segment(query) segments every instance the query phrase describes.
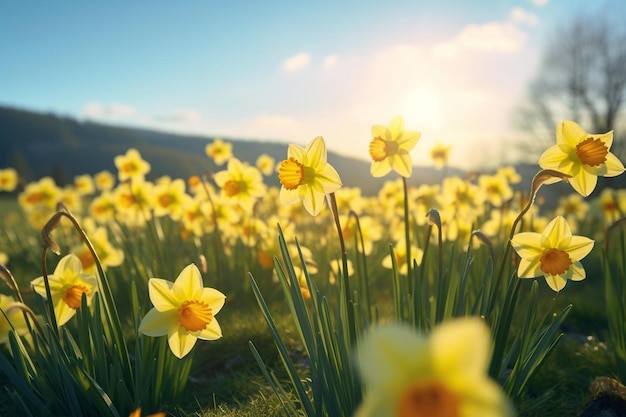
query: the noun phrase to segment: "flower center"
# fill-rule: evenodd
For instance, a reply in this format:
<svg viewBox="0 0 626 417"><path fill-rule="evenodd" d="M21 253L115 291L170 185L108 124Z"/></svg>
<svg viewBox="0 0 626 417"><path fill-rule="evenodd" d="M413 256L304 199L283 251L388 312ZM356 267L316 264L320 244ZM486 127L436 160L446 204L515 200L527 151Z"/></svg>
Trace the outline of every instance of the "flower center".
<svg viewBox="0 0 626 417"><path fill-rule="evenodd" d="M189 332L193 332L205 329L211 322L213 318L212 310L210 306L202 301L193 300L191 301L186 301L178 310L178 318L179 324Z"/></svg>
<svg viewBox="0 0 626 417"><path fill-rule="evenodd" d="M605 162L608 151L608 147L599 139L594 139L590 137L576 145L576 153L582 164L590 166L597 166Z"/></svg>
<svg viewBox="0 0 626 417"><path fill-rule="evenodd" d="M377 136L370 142L369 149L370 154L374 162L378 162L382 161L388 157L394 155L398 152L399 146L396 142L390 141L386 141L379 136Z"/></svg>
<svg viewBox="0 0 626 417"><path fill-rule="evenodd" d="M290 157L289 159L282 161L279 167L278 172L279 181L284 188L288 190L293 190L304 183L305 175L305 169L304 165L294 159L295 158Z"/></svg>
<svg viewBox="0 0 626 417"><path fill-rule="evenodd" d="M401 396L397 406L396 417L456 417L460 416L460 401L457 395L441 384L437 383L420 383L412 386L405 392Z"/></svg>
<svg viewBox="0 0 626 417"><path fill-rule="evenodd" d="M224 192L228 197L232 197L242 192L245 187L245 183L238 181L233 180L229 180L223 185L222 190L223 188Z"/></svg>
<svg viewBox="0 0 626 417"><path fill-rule="evenodd" d="M542 255L540 259L540 268L545 274L554 275L560 275L566 272L569 268L572 262L568 254L564 251L556 248L552 248L545 251Z"/></svg>
<svg viewBox="0 0 626 417"><path fill-rule="evenodd" d="M158 202L160 206L165 208L170 206L172 203L172 198L167 194L160 194L158 198Z"/></svg>
<svg viewBox="0 0 626 417"><path fill-rule="evenodd" d="M127 162L121 166L121 171L127 173L131 173L135 171L137 171L137 166L132 162Z"/></svg>
<svg viewBox="0 0 626 417"><path fill-rule="evenodd" d="M76 309L80 308L82 295L83 293L87 295L90 293L86 286L80 285L74 285L68 288L67 288L63 295L63 300L71 309Z"/></svg>

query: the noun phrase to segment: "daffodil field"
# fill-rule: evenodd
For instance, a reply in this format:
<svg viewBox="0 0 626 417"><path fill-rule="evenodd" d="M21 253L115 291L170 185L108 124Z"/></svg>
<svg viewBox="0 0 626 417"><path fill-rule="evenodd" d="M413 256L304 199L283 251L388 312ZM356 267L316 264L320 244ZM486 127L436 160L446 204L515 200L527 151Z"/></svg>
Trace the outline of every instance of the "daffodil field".
<svg viewBox="0 0 626 417"><path fill-rule="evenodd" d="M626 190L607 187L591 198L599 178L621 175L625 167L611 151L613 132L591 134L570 120L556 126L555 144L541 155L530 187L522 190L520 174L509 166L465 178L443 175L439 184L409 185L413 164L410 153L419 149L420 132L405 129L401 115L384 125L373 125L369 146L372 176L388 178L376 196L363 196L360 189L342 186L341 171L328 162L325 139L318 136L306 146L288 145L282 162L261 154L254 165L236 158L229 143L216 138L205 151L221 170L192 177L147 179L151 166L135 148L114 159L117 171L77 176L72 185L61 187L50 177L27 181L11 167L0 167L0 344L1 415L66 416L266 416L538 416L581 415L586 404L603 395L624 395L626 376ZM572 191L549 210L539 204L557 182L568 183ZM430 152L436 167L446 169L449 147L440 146ZM599 316L592 330L579 325L589 310ZM567 397L558 383L581 381ZM268 176L278 176L281 188L266 185ZM588 363L594 374L579 375Z"/></svg>

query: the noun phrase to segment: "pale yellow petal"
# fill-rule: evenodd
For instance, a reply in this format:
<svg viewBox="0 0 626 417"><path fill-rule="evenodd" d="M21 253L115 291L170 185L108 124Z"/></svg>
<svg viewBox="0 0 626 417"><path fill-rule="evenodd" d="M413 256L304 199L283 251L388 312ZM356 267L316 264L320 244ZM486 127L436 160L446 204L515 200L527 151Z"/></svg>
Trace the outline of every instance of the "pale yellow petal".
<svg viewBox="0 0 626 417"><path fill-rule="evenodd" d="M324 205L325 199L325 194L315 191L314 187L308 186L302 186L298 188L302 202L305 208L312 216L316 216L322 209Z"/></svg>
<svg viewBox="0 0 626 417"><path fill-rule="evenodd" d="M317 182L321 185L324 193L327 194L334 192L339 189L342 185L341 179L336 171L330 164L326 164L326 166L320 171L316 173L315 180Z"/></svg>
<svg viewBox="0 0 626 417"><path fill-rule="evenodd" d="M525 258L533 258L538 256L542 253L544 249L541 244L542 238L542 234L533 232L522 232L515 234L511 240L511 244L520 257Z"/></svg>
<svg viewBox="0 0 626 417"><path fill-rule="evenodd" d="M200 331L197 335L198 338L204 340L216 340L222 337L222 332L219 323L214 318L209 325L204 329Z"/></svg>
<svg viewBox="0 0 626 417"><path fill-rule="evenodd" d="M590 253L594 245L594 241L584 236L572 236L568 239L564 239L560 244L558 248L563 250L567 252L571 260L577 261L580 260L586 256Z"/></svg>
<svg viewBox="0 0 626 417"><path fill-rule="evenodd" d="M313 141L308 144L305 150L307 157L307 164L308 166L316 168L321 165L322 166L326 164L327 159L327 155L325 143L323 137L319 136L314 139Z"/></svg>
<svg viewBox="0 0 626 417"><path fill-rule="evenodd" d="M412 173L412 161L411 157L408 152L400 150L399 153L389 158L392 168L400 175L406 178L410 177Z"/></svg>
<svg viewBox="0 0 626 417"><path fill-rule="evenodd" d="M138 332L151 337L159 337L168 334L168 329L172 328L174 323L178 327L178 321L177 310L171 310L164 312L159 312L156 308L152 308L144 317L140 323Z"/></svg>
<svg viewBox="0 0 626 417"><path fill-rule="evenodd" d="M288 158L293 158L298 161L302 163L306 160L306 152L304 148L300 146L294 144L290 144L288 147Z"/></svg>
<svg viewBox="0 0 626 417"><path fill-rule="evenodd" d="M197 266L192 263L185 267L180 273L176 279L172 287L172 291L176 299L181 303L190 300L198 299L201 297L203 289L203 283L202 276Z"/></svg>
<svg viewBox="0 0 626 417"><path fill-rule="evenodd" d="M389 131L385 126L379 125L374 125L371 130L372 134L372 138L380 137L381 138L385 140L391 140L391 136Z"/></svg>
<svg viewBox="0 0 626 417"><path fill-rule="evenodd" d="M576 123L572 121L566 120L559 123L556 130L556 136L557 144L561 144L563 143L575 148L578 143L579 143L588 137L588 133L581 127Z"/></svg>
<svg viewBox="0 0 626 417"><path fill-rule="evenodd" d="M398 140L399 148L408 151L412 150L415 146L421 137L421 133L416 131L405 131Z"/></svg>
<svg viewBox="0 0 626 417"><path fill-rule="evenodd" d="M605 171L602 176L609 177L613 177L621 174L626 170L623 164L613 153L608 153L606 157L605 166Z"/></svg>
<svg viewBox="0 0 626 417"><path fill-rule="evenodd" d="M376 178L386 176L391 170L391 164L389 159L385 158L384 160L376 162L372 162L370 169L371 175Z"/></svg>
<svg viewBox="0 0 626 417"><path fill-rule="evenodd" d="M212 288L203 288L201 299L201 301L208 303L211 308L213 316L218 313L224 305L226 296L218 290Z"/></svg>
<svg viewBox="0 0 626 417"><path fill-rule="evenodd" d="M57 265L53 274L54 275L60 278L63 277L66 270L72 271L78 274L82 273L82 264L80 260L75 254L70 254L65 256L61 259Z"/></svg>
<svg viewBox="0 0 626 417"><path fill-rule="evenodd" d="M580 194L585 197L590 195L596 187L597 183L597 176L583 169L581 169L578 173L568 180L574 190Z"/></svg>
<svg viewBox="0 0 626 417"><path fill-rule="evenodd" d="M557 216L551 221L547 225L542 234L543 237L547 239L547 243L543 244L549 248L558 248L561 241L572 236L571 230L565 218L561 216Z"/></svg>
<svg viewBox="0 0 626 417"><path fill-rule="evenodd" d="M180 326L177 330L168 335L168 343L171 350L174 355L180 359L188 354L191 350L195 344L198 337L188 332Z"/></svg>
<svg viewBox="0 0 626 417"><path fill-rule="evenodd" d="M541 270L541 266L539 261L540 257L534 258L522 258L520 259L517 272L518 278L532 278L544 275L543 271Z"/></svg>
<svg viewBox="0 0 626 417"><path fill-rule="evenodd" d="M404 131L404 120L402 116L398 115L392 119L387 126L389 133L390 131L391 139L392 140L397 142L401 135Z"/></svg>
<svg viewBox="0 0 626 417"><path fill-rule="evenodd" d="M218 186L221 187L229 180L231 176L229 172L227 171L221 171L214 174L213 179Z"/></svg>
<svg viewBox="0 0 626 417"><path fill-rule="evenodd" d="M548 285L553 291L558 292L566 286L567 280L563 279L561 276L557 275L547 275L546 274L545 279Z"/></svg>
<svg viewBox="0 0 626 417"><path fill-rule="evenodd" d="M444 322L434 329L430 337L430 349L436 373L444 378L452 374L460 374L477 378L486 374L489 362L491 345L491 334L489 328L482 319L475 317L466 317Z"/></svg>
<svg viewBox="0 0 626 417"><path fill-rule="evenodd" d="M570 267L571 272L572 270L571 277L568 278L573 281L580 281L585 279L586 277L586 273L584 268L580 262L576 261Z"/></svg>
<svg viewBox="0 0 626 417"><path fill-rule="evenodd" d="M451 385L458 394L463 398L460 415L464 416L479 417L511 417L515 415L513 406L507 397L503 394L501 386L489 379L485 376L479 377L458 379L451 381Z"/></svg>
<svg viewBox="0 0 626 417"><path fill-rule="evenodd" d="M610 149L613 143L614 136L614 132L613 131L609 131L609 132L602 134L597 134L587 135L595 139L600 139L605 145L608 149Z"/></svg>
<svg viewBox="0 0 626 417"><path fill-rule="evenodd" d="M285 187L281 187L279 194L279 202L282 204L292 204L299 201L300 199L298 189L289 190L284 188Z"/></svg>
<svg viewBox="0 0 626 417"><path fill-rule="evenodd" d="M76 310L68 306L68 304L61 298L55 302L55 313L57 324L58 326L62 326L70 320L75 314Z"/></svg>
<svg viewBox="0 0 626 417"><path fill-rule="evenodd" d="M566 145L553 145L542 153L538 161L539 166L543 169L550 169L569 174L572 169L574 162L568 157L568 151L572 149Z"/></svg>
<svg viewBox="0 0 626 417"><path fill-rule="evenodd" d="M175 283L159 278L151 278L148 283L150 299L153 305L157 310L162 312L168 310L177 309L184 300L177 300L173 293L172 288Z"/></svg>

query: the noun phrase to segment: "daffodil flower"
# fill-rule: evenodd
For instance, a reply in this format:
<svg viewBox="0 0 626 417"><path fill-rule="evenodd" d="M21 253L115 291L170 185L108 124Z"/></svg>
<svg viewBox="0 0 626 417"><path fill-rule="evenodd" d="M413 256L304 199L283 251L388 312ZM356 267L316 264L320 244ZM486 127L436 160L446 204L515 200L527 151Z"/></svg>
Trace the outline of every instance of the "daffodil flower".
<svg viewBox="0 0 626 417"><path fill-rule="evenodd" d="M358 364L367 388L365 399L356 412L355 417L430 416L461 416L506 417L513 415L512 407L502 390L487 374L491 349L490 331L481 319L468 317L445 322L434 328L429 336L417 333L411 328L399 324L377 327L365 335L358 352Z"/></svg>
<svg viewBox="0 0 626 417"><path fill-rule="evenodd" d="M83 267L79 258L75 254L70 254L63 257L57 265L52 275L48 275L48 280L52 299L54 306L55 315L58 326L62 326L74 316L77 310L81 305L82 296L84 293L89 304L97 288L97 281L94 275L83 273ZM36 293L45 298L46 294L45 282L42 276L32 281L31 285Z"/></svg>
<svg viewBox="0 0 626 417"><path fill-rule="evenodd" d="M611 177L621 174L625 169L621 161L609 151L613 141L613 131L602 134L589 134L575 122L566 120L558 124L556 131L556 144L545 151L539 158L539 165L544 169L551 169L565 173L572 177L567 180L577 192L584 196L588 196L595 189L598 176Z"/></svg>
<svg viewBox="0 0 626 417"><path fill-rule="evenodd" d="M281 204L291 204L301 200L305 208L311 215L316 216L321 210L324 203L325 195L334 192L342 186L339 175L331 165L327 163L327 156L325 143L323 137L317 137L304 148L293 144L289 145L288 152L288 158L280 163L278 170L278 175L281 185L279 197Z"/></svg>
<svg viewBox="0 0 626 417"><path fill-rule="evenodd" d="M543 275L551 289L558 292L565 287L567 280L578 281L583 280L586 276L584 268L580 262L593 248L594 241L586 237L573 235L567 222L562 216L556 216L546 227L542 233L524 232L516 234L511 241L512 246L521 258L518 268L518 278L531 278Z"/></svg>
<svg viewBox="0 0 626 417"><path fill-rule="evenodd" d="M376 125L372 127L372 139L369 146L369 152L372 159L371 170L371 175L375 177L383 177L393 169L400 175L404 177L410 177L412 172L412 160L409 152L417 143L420 138L421 133L414 131L404 131L404 121L402 116L396 116L386 127L381 125Z"/></svg>
<svg viewBox="0 0 626 417"><path fill-rule="evenodd" d="M221 328L214 317L223 307L225 300L225 295L212 288L204 288L200 271L194 264L190 264L182 270L174 282L152 277L149 281L149 296L154 307L146 314L139 326L139 332L147 336L156 337L167 335L169 347L176 357L181 358L189 353L198 339L207 340L215 340L222 337Z"/></svg>
<svg viewBox="0 0 626 417"><path fill-rule="evenodd" d="M151 170L151 165L146 161L142 157L138 150L133 148L127 150L126 154L115 156L114 163L118 171L118 177L121 182L129 179L143 179L147 173Z"/></svg>

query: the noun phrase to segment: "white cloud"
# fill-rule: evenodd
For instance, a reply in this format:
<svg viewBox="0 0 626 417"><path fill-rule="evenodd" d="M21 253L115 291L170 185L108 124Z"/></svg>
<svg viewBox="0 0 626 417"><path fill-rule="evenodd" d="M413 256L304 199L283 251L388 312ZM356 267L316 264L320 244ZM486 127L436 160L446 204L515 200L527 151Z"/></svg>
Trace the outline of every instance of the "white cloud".
<svg viewBox="0 0 626 417"><path fill-rule="evenodd" d="M110 103L106 104L97 102L89 102L82 107L81 114L82 117L93 119L120 119L129 118L135 116L136 112L135 108L130 105L122 103Z"/></svg>
<svg viewBox="0 0 626 417"><path fill-rule="evenodd" d="M339 59L338 55L334 54L333 54L326 56L323 61L323 65L325 69L331 69L335 67L338 63Z"/></svg>
<svg viewBox="0 0 626 417"><path fill-rule="evenodd" d="M537 15L527 11L524 8L516 7L511 10L510 15L511 19L516 22L529 25L536 25L539 19L538 19Z"/></svg>
<svg viewBox="0 0 626 417"><path fill-rule="evenodd" d="M542 7L548 4L549 0L531 0L532 2L535 6Z"/></svg>
<svg viewBox="0 0 626 417"><path fill-rule="evenodd" d="M193 110L177 110L167 114L159 117L159 120L167 122L188 123L196 123L201 120L201 116L197 111Z"/></svg>
<svg viewBox="0 0 626 417"><path fill-rule="evenodd" d="M305 52L301 52L290 57L284 60L282 64L282 69L287 72L294 72L302 69L308 66L310 62L311 56L310 54Z"/></svg>
<svg viewBox="0 0 626 417"><path fill-rule="evenodd" d="M467 26L451 40L435 45L430 51L435 55L441 57L453 57L463 50L472 50L486 52L498 52L511 53L520 50L523 46L527 38L527 34L511 23L490 22L482 25L472 24Z"/></svg>

